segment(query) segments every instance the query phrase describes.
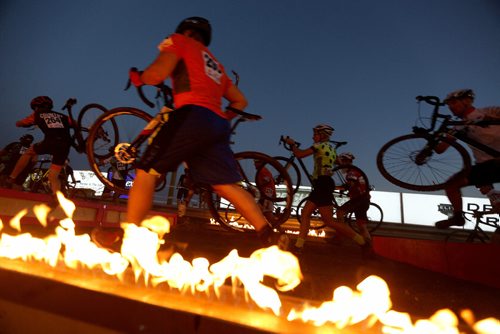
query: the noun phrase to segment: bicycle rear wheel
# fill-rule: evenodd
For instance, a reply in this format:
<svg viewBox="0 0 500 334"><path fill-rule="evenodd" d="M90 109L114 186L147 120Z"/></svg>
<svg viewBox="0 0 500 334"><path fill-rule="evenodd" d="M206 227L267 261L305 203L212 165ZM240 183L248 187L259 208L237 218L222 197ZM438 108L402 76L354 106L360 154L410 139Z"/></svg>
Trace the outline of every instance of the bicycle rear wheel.
<svg viewBox="0 0 500 334"><path fill-rule="evenodd" d="M137 163L147 147L148 141L146 140L138 146L136 150L126 157L123 156L123 152L129 147L131 142L138 137L140 133L153 117L151 115L139 109L126 107L121 107L112 109L98 117L90 130L87 142L87 155L90 166L92 170L102 183L114 191L121 193L127 193L132 185L135 178ZM123 186L115 184L108 179L105 172L112 166L110 160L113 156L124 165L123 174L126 180ZM113 138L113 140L106 141L102 138Z"/></svg>
<svg viewBox="0 0 500 334"><path fill-rule="evenodd" d="M236 153L235 156L242 179L240 186L251 194L257 203L266 203L268 208L272 208L265 215L269 222L273 227L277 228L287 220L290 216L293 194L293 190L292 183L288 174L278 161L263 153L247 151L245 152ZM253 231L253 226L248 222L238 213L233 204L226 199L217 197L214 193L207 197L207 204L213 218L217 222L226 229L242 232L246 232ZM262 179L266 175L271 175L275 190L272 194L268 191L268 187L264 185ZM260 165L256 166L255 160L260 161Z"/></svg>
<svg viewBox="0 0 500 334"><path fill-rule="evenodd" d="M449 146L447 150L441 154L437 154L429 144L433 139L430 135L424 134L409 134L392 139L381 148L377 156L377 166L382 175L389 181L394 184L403 188L420 191L431 191L440 190L445 188L451 176L461 171L470 169L471 165L470 156L464 147L454 141L443 139Z"/></svg>
<svg viewBox="0 0 500 334"><path fill-rule="evenodd" d="M383 212L381 207L377 204L370 202L370 206L367 213L368 219L367 228L370 234L377 230L380 226L383 220ZM357 233L361 233L356 223L356 218L354 213L350 212L347 216L347 221L351 228L355 230Z"/></svg>
<svg viewBox="0 0 500 334"><path fill-rule="evenodd" d="M298 190L300 186L301 182L301 173L299 167L294 162L290 162L288 158L281 156L275 156L274 159L281 163L281 164L285 169L289 175L290 176L293 187L293 193L295 194Z"/></svg>

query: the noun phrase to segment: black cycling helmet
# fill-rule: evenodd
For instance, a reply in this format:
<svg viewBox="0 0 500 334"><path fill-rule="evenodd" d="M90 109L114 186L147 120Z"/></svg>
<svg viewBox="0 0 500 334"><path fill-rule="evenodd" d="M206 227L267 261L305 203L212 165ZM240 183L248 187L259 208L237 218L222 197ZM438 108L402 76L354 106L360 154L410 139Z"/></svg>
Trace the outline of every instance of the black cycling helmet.
<svg viewBox="0 0 500 334"><path fill-rule="evenodd" d="M444 100L444 103L446 103L452 100L456 99L471 98L473 101L475 97L475 94L473 90L471 89L461 89L449 93Z"/></svg>
<svg viewBox="0 0 500 334"><path fill-rule="evenodd" d="M182 34L186 30L191 29L197 31L203 39L203 44L208 47L211 41L212 29L210 24L208 20L204 18L200 17L190 17L183 20L178 26L175 32Z"/></svg>
<svg viewBox="0 0 500 334"><path fill-rule="evenodd" d="M38 108L51 109L53 108L53 102L50 97L46 96L40 96L33 98L30 104L31 107L34 111L38 106Z"/></svg>
<svg viewBox="0 0 500 334"><path fill-rule="evenodd" d="M20 137L20 142L27 145L31 144L33 142L34 138L31 134L26 134Z"/></svg>

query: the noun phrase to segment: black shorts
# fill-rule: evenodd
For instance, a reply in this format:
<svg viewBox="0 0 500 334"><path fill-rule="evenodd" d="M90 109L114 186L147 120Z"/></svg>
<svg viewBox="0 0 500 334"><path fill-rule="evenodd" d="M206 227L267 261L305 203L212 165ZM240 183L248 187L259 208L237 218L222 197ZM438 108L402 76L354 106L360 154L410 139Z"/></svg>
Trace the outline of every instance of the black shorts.
<svg viewBox="0 0 500 334"><path fill-rule="evenodd" d="M71 138L57 138L47 138L40 142L34 144L33 148L36 154L48 154L52 155L52 164L63 166L69 154L71 146Z"/></svg>
<svg viewBox="0 0 500 334"><path fill-rule="evenodd" d="M315 180L313 182L313 188L311 192L308 197L308 200L314 203L318 207L330 206L333 205L333 199L334 201L333 192L335 188L335 184L333 180L330 176L320 176Z"/></svg>
<svg viewBox="0 0 500 334"><path fill-rule="evenodd" d="M495 158L472 166L471 170L468 176L469 185L474 185L479 187L495 183L500 181L500 158Z"/></svg>

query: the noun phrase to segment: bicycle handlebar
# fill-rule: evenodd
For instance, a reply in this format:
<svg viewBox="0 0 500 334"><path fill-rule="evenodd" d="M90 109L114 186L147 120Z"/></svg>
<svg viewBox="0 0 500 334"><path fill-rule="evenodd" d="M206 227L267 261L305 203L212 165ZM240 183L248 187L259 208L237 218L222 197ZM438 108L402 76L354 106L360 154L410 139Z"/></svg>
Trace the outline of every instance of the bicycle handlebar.
<svg viewBox="0 0 500 334"><path fill-rule="evenodd" d="M282 143L283 145L288 151L292 151L292 146L286 143L286 139L290 137L281 135L280 138L279 142L280 146ZM342 146L347 144L349 142L345 141L340 142L338 141L334 141L330 140L330 142L334 144L334 148L336 149ZM296 147L300 147L301 143L297 142L295 142Z"/></svg>
<svg viewBox="0 0 500 334"><path fill-rule="evenodd" d="M431 105L436 106L442 106L447 105L440 100L439 97L433 96L424 96L418 95L420 96L416 96L417 103L423 101Z"/></svg>
<svg viewBox="0 0 500 334"><path fill-rule="evenodd" d="M162 98L165 106L172 108L173 104L172 94L172 90L169 86L162 82L160 84L154 85L158 90L155 99ZM136 86L137 92L140 98L145 104L151 108L155 108L155 103L149 100L144 93L142 86ZM128 81L124 90L128 90L131 87L132 81L130 77L132 73L141 73L136 67L132 67L129 71L129 77Z"/></svg>

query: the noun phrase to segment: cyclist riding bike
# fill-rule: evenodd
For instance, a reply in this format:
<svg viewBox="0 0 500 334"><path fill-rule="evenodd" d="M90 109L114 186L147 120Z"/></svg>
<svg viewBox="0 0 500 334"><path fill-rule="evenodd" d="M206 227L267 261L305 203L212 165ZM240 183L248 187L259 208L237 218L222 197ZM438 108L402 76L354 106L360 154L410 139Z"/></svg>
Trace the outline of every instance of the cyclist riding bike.
<svg viewBox="0 0 500 334"><path fill-rule="evenodd" d="M500 182L500 158L491 156L484 152L471 147L476 163L469 171L462 171L454 175L449 179L450 183L445 189L446 194L453 207L453 216L449 219L436 222L436 227L442 229L452 226L463 226L465 223L462 210L463 201L462 200L461 188L470 185L475 185L481 192L489 197L493 206L498 208L498 191L495 191L493 183ZM472 89L461 89L448 94L444 101L452 113L456 116L468 122L465 126L456 127L455 131L462 131L466 136L475 140L498 151L500 150L500 125L479 126L473 123L483 120L500 120L500 107L495 107L477 108L473 106L475 95ZM439 153L444 152L448 146L446 142L441 142L435 150Z"/></svg>
<svg viewBox="0 0 500 334"><path fill-rule="evenodd" d="M371 252L371 244L370 239L364 237L357 233L346 224L341 223L333 219L333 208L335 184L332 178L332 172L334 164L336 160L336 151L330 142L330 138L334 131L333 127L326 124L320 124L313 128L313 145L305 149L299 149L293 139L289 137L285 137L285 142L291 146L293 154L300 159L312 155L314 159L314 165L312 190L302 211L300 221L301 223L299 235L296 241L294 250L298 255L302 252L304 245L310 226L310 219L313 212L317 209L323 221L338 232L351 239L363 248L363 253Z"/></svg>
<svg viewBox="0 0 500 334"><path fill-rule="evenodd" d="M53 101L47 96L39 96L32 99L30 105L33 111L30 115L23 119L16 122L16 127L26 127L37 126L44 134L44 139L40 142L34 144L22 155L8 178L4 182L6 187L11 187L17 177L32 160L35 155L46 154L52 155L52 162L49 168L49 173L48 177L50 182L53 198L50 203L52 207L59 203L55 197L56 192L61 190L61 184L58 176L69 154L72 141L70 133L72 122L69 117L61 113L53 111Z"/></svg>
<svg viewBox="0 0 500 334"><path fill-rule="evenodd" d="M372 239L367 228L368 219L367 212L370 206L370 199L371 199L369 186L366 182L365 176L360 173L357 169L347 169L347 175L345 175L346 184L340 186L341 190L347 190L350 199L337 209L337 218L343 221L347 213L350 212L354 213L356 218L356 224L361 235L366 239ZM337 162L341 165L351 165L356 156L349 152L345 152L337 155Z"/></svg>
<svg viewBox="0 0 500 334"><path fill-rule="evenodd" d="M190 167L193 182L210 185L217 194L234 204L236 208L254 227L259 237L266 246L274 240L272 228L250 194L237 184L242 178L238 171L236 161L230 146L230 120L247 106L248 102L243 94L233 83L226 73L223 66L208 48L212 38L212 27L207 19L199 17L190 17L181 22L174 33L159 44L159 56L141 73L132 71L130 80L137 87L144 85L158 85L171 76L175 110L169 113L168 122L165 123L149 145L137 169L137 175L130 191L127 212L127 223L140 224L151 207L156 179L162 174L176 170L183 161ZM223 98L230 102L226 108L221 107Z"/></svg>

